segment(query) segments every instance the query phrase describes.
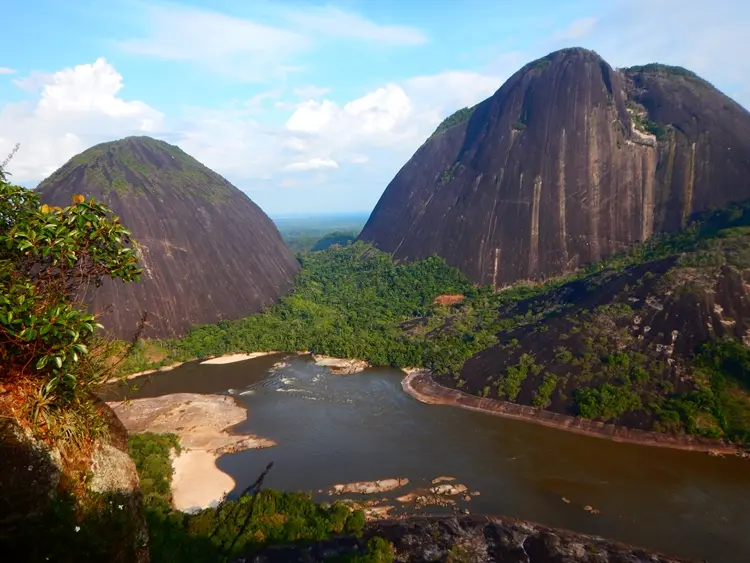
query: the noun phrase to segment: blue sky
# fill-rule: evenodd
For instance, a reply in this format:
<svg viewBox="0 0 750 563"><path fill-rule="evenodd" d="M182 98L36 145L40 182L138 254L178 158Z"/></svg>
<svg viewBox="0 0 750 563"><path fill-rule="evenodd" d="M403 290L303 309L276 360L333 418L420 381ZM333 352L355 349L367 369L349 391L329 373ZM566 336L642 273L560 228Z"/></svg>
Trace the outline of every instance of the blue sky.
<svg viewBox="0 0 750 563"><path fill-rule="evenodd" d="M75 154L97 143L141 133L173 142L233 182L272 215L370 210L392 177L447 114L488 97L523 63L565 46L582 46L596 50L614 67L657 61L681 65L696 71L746 107L750 107L750 4L744 0L611 0L607 2L532 0L522 2L497 0L344 0L337 2L240 0L173 2L138 0L90 1L29 0L13 3L2 11L7 25L0 37L0 154L7 154L17 142L22 146L8 168L14 180L31 188Z"/></svg>

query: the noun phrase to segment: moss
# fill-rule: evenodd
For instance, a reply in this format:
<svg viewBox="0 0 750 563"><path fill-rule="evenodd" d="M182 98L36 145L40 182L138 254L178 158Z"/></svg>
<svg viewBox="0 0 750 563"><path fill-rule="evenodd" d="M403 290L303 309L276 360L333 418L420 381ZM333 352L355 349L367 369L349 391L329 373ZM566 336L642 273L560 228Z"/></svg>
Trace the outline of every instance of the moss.
<svg viewBox="0 0 750 563"><path fill-rule="evenodd" d="M225 201L235 190L227 181L175 146L149 137L129 137L120 140L97 145L75 156L53 175L39 185L39 189L43 191L46 185L59 181L69 174L74 174L79 167L85 166L86 184L91 190L100 189L106 194L113 192L121 196L137 197L149 192L159 194L175 191L198 197L214 203Z"/></svg>

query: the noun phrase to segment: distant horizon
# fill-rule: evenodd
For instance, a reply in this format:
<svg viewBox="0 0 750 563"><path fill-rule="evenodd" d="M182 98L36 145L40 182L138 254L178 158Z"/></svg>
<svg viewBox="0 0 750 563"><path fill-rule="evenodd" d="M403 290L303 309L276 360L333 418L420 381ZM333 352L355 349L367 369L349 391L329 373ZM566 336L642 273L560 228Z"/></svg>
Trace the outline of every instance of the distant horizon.
<svg viewBox="0 0 750 563"><path fill-rule="evenodd" d="M309 219L359 217L369 217L373 210L361 211L354 210L356 211L323 211L295 212L280 214L282 213L266 213L272 221L282 220Z"/></svg>

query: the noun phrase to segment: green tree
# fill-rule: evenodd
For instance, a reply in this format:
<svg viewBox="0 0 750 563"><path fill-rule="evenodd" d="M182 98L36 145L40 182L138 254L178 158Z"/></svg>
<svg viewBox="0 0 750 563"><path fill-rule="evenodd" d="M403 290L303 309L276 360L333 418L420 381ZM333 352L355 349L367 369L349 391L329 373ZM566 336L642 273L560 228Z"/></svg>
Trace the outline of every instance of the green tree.
<svg viewBox="0 0 750 563"><path fill-rule="evenodd" d="M140 273L136 252L128 232L106 206L78 195L74 196L72 205L62 208L41 204L36 192L11 184L6 173L0 170L0 367L0 382L15 393L18 403L26 408L35 428L52 426L51 412L79 400L89 401L92 385L99 382L102 372L90 369L89 348L99 325L94 314L87 312L81 300L85 289L98 286L105 275L127 282L137 280Z"/></svg>

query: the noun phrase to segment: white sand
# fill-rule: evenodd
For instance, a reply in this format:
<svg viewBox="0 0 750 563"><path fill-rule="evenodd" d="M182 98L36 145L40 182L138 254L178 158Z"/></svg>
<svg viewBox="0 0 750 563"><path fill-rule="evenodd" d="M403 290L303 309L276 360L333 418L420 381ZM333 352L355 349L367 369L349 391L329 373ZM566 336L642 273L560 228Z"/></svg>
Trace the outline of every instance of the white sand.
<svg viewBox="0 0 750 563"><path fill-rule="evenodd" d="M173 505L175 509L185 512L194 512L209 507L217 505L225 494L233 490L235 483L232 477L218 469L215 463L218 455L212 452L204 450L184 450L173 461L173 467L174 471L172 485Z"/></svg>
<svg viewBox="0 0 750 563"><path fill-rule="evenodd" d="M279 353L275 351L267 351L265 352L258 352L234 354L222 356L203 361L200 365L216 365L233 363Z"/></svg>
<svg viewBox="0 0 750 563"><path fill-rule="evenodd" d="M224 494L234 488L235 481L216 467L215 461L221 454L250 449L270 447L275 445L274 441L247 434L230 434L226 429L246 419L247 410L230 397L219 395L206 395L183 393L123 402L108 402L129 432L140 432L173 433L179 435L182 452L173 461L173 480L172 484L173 504L176 509L186 511L199 510L216 504Z"/></svg>

